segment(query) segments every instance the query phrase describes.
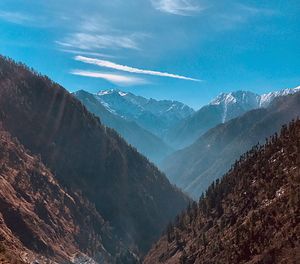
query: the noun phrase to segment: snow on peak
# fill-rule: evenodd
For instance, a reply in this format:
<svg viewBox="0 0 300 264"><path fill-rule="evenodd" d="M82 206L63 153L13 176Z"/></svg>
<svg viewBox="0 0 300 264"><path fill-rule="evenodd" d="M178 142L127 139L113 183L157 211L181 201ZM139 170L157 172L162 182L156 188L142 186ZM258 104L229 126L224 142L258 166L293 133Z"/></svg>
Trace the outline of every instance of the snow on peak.
<svg viewBox="0 0 300 264"><path fill-rule="evenodd" d="M283 96L296 93L296 92L300 92L300 86L293 88L289 88L278 91L268 93L261 95L260 100L260 107L267 107L276 97Z"/></svg>
<svg viewBox="0 0 300 264"><path fill-rule="evenodd" d="M124 93L123 92L117 89L108 89L106 90L102 90L97 93L97 95L102 96L106 95L117 94L117 93L121 95L120 93Z"/></svg>
<svg viewBox="0 0 300 264"><path fill-rule="evenodd" d="M267 107L271 102L274 99L279 96L283 96L296 93L296 92L300 92L300 86L297 86L299 87L285 89L264 94L260 95L247 91L239 91L227 93L222 93L212 101L211 100L210 105L221 105L225 107L226 106L236 104L236 103L244 105L253 106L253 108Z"/></svg>
<svg viewBox="0 0 300 264"><path fill-rule="evenodd" d="M120 91L117 93L121 96L125 96L129 93L127 93Z"/></svg>
<svg viewBox="0 0 300 264"><path fill-rule="evenodd" d="M222 121L223 123L232 118L235 117L241 113L254 109L259 107L259 95L256 94L248 91L234 91L236 92L224 93L220 94L219 96L210 103L210 105L217 105L222 107Z"/></svg>
<svg viewBox="0 0 300 264"><path fill-rule="evenodd" d="M101 96L104 95L111 94L111 90L102 90L98 92L97 95Z"/></svg>
<svg viewBox="0 0 300 264"><path fill-rule="evenodd" d="M245 91L235 91L237 92L223 93L222 93L216 98L212 101L211 100L210 105L226 105L239 103L244 102L248 103L250 101L256 101L256 97L259 96L251 92Z"/></svg>
<svg viewBox="0 0 300 264"><path fill-rule="evenodd" d="M224 103L227 104L232 104L237 102L236 98L234 97L232 93L230 93L226 95L224 99Z"/></svg>
<svg viewBox="0 0 300 264"><path fill-rule="evenodd" d="M121 91L117 89L110 89L106 90L102 90L100 91L95 95L102 96L116 94L122 96L122 97L128 95L128 93Z"/></svg>

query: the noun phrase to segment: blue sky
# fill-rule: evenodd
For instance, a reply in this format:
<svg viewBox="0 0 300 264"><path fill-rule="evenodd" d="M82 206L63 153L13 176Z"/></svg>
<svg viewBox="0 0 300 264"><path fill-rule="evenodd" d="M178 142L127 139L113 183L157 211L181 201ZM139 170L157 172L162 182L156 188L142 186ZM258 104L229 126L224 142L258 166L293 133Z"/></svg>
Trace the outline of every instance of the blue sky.
<svg viewBox="0 0 300 264"><path fill-rule="evenodd" d="M300 85L300 0L280 1L258 1L170 0L53 0L49 1L25 0L0 0L0 53L25 63L42 73L47 75L71 91L82 89L93 92L103 89L117 88L147 97L172 99L182 101L197 109L222 92L238 90L249 90L259 93Z"/></svg>

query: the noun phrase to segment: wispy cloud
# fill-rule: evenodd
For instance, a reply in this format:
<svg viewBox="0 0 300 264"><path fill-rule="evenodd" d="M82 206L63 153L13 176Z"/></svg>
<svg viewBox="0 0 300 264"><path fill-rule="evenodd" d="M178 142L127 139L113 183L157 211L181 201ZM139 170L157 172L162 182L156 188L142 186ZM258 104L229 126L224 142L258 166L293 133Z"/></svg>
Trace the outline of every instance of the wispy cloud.
<svg viewBox="0 0 300 264"><path fill-rule="evenodd" d="M155 8L160 11L176 15L189 16L194 14L197 12L204 10L205 8L198 5L192 0L151 0L152 3Z"/></svg>
<svg viewBox="0 0 300 264"><path fill-rule="evenodd" d="M148 83L145 79L137 77L111 73L99 72L92 71L76 70L72 70L70 73L74 75L84 76L85 77L100 78L121 86L125 86L143 84Z"/></svg>
<svg viewBox="0 0 300 264"><path fill-rule="evenodd" d="M79 33L75 33L70 35L62 41L56 41L56 43L64 47L71 48L78 48L87 50L91 50L109 48L119 48L134 49L138 49L137 43L132 37L126 36L118 36L99 34Z"/></svg>
<svg viewBox="0 0 300 264"><path fill-rule="evenodd" d="M94 52L100 49L118 49L139 50L140 48L138 42L149 36L141 32L129 32L125 30L120 30L115 28L111 25L109 21L101 17L89 16L91 17L86 17L80 18L80 22L71 28L71 32L65 35L65 37L59 40L55 41L58 45L64 48L73 49L80 49Z"/></svg>
<svg viewBox="0 0 300 264"><path fill-rule="evenodd" d="M78 26L79 30L82 32L106 32L111 32L115 33L118 32L118 31L111 27L108 20L107 20L102 17L96 16L97 17L93 16L87 17L85 16L79 19L82 21Z"/></svg>
<svg viewBox="0 0 300 264"><path fill-rule="evenodd" d="M17 12L1 11L0 9L0 19L12 23L18 24L22 24L33 21L32 20L32 18L24 14Z"/></svg>
<svg viewBox="0 0 300 264"><path fill-rule="evenodd" d="M201 81L201 80L189 77L163 72L149 70L141 69L136 68L128 66L118 64L109 61L92 58L90 58L82 56L77 56L76 55L75 60L90 64L96 65L102 67L108 68L121 71L139 74L151 75L156 76L166 77L185 80L193 81L197 81L197 82Z"/></svg>
<svg viewBox="0 0 300 264"><path fill-rule="evenodd" d="M59 49L59 51L67 53L74 54L79 55L77 54L92 56L106 58L115 58L115 56L107 54L97 52L81 50L77 49Z"/></svg>

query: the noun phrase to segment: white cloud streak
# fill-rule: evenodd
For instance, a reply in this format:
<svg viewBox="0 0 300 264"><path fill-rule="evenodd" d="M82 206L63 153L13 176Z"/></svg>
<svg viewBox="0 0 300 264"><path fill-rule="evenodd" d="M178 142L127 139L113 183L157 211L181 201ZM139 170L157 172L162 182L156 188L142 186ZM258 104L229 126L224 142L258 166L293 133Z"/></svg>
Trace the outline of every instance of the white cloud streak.
<svg viewBox="0 0 300 264"><path fill-rule="evenodd" d="M147 81L141 78L130 76L123 75L119 74L100 72L80 70L75 69L77 70L72 70L70 73L74 75L84 76L85 77L98 78L103 79L118 85L123 86L127 86L134 85L143 84L147 83Z"/></svg>
<svg viewBox="0 0 300 264"><path fill-rule="evenodd" d="M193 0L151 0L152 4L157 10L168 13L176 15L189 16L194 14L197 12L201 11L206 8L200 7L201 6L195 4Z"/></svg>
<svg viewBox="0 0 300 264"><path fill-rule="evenodd" d="M200 82L201 80L184 76L169 73L156 71L141 69L136 68L128 66L118 64L109 61L92 58L90 58L82 56L76 56L74 59L78 61L84 62L84 63L96 65L100 67L103 67L121 71L133 73L137 74L141 74L157 76L166 77L185 80L191 81L195 81Z"/></svg>

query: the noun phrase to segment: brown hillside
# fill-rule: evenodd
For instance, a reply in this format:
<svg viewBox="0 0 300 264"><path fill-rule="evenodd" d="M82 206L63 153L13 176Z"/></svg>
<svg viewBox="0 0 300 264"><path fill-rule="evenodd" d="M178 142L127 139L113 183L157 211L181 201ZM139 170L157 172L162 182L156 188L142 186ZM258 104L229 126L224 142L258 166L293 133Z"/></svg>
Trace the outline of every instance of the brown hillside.
<svg viewBox="0 0 300 264"><path fill-rule="evenodd" d="M86 254L105 263L112 263L113 259L110 255L114 255L118 245L109 230L109 226L90 204L78 194L68 193L58 184L53 175L42 163L39 158L34 156L24 149L16 139L12 139L8 133L0 129L0 246L0 251L3 255L3 260L8 259L10 255L29 263L36 259L45 260L44 256L60 263L75 259Z"/></svg>

